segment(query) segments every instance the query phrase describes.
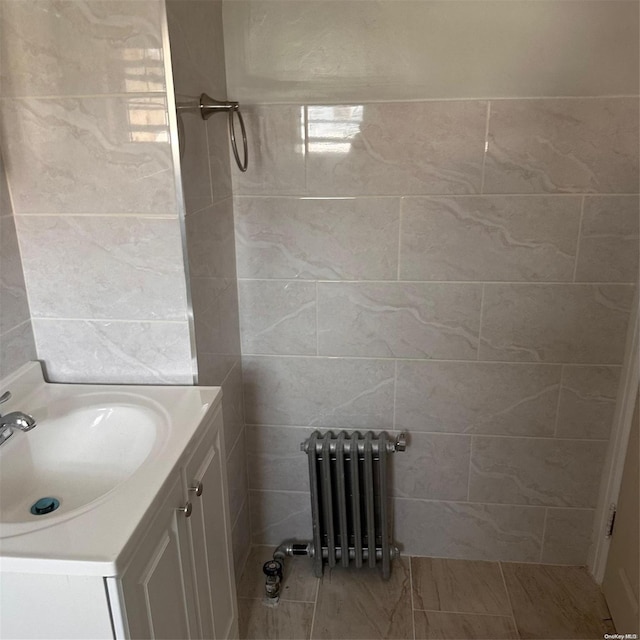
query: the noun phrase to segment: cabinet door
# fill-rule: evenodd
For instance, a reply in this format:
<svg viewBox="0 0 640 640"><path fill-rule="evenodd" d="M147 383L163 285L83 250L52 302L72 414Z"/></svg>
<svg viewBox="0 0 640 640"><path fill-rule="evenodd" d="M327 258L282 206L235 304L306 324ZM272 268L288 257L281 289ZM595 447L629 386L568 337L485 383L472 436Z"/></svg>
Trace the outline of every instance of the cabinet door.
<svg viewBox="0 0 640 640"><path fill-rule="evenodd" d="M121 583L126 619L130 638L175 639L189 639L197 636L195 610L193 600L193 578L191 569L185 513L178 510L184 503L181 478L177 476L143 542L139 546L131 563L124 572Z"/></svg>
<svg viewBox="0 0 640 640"><path fill-rule="evenodd" d="M208 434L185 467L187 485L193 488L202 482L202 494L197 498L194 491L189 491L193 503L193 514L190 522L201 629L203 638L225 639L237 636L237 611L228 503L226 485L226 468L222 452L222 431L220 414L218 414L213 430Z"/></svg>

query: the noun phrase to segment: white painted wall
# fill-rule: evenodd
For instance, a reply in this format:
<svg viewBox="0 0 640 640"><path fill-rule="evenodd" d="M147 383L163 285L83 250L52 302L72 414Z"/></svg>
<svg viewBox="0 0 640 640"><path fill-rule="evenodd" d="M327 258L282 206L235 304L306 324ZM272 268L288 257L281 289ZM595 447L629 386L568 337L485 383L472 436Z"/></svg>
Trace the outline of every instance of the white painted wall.
<svg viewBox="0 0 640 640"><path fill-rule="evenodd" d="M231 98L247 103L306 101L361 101L430 99L618 95L638 94L638 2L634 0L307 0L225 0L224 19L228 90Z"/></svg>

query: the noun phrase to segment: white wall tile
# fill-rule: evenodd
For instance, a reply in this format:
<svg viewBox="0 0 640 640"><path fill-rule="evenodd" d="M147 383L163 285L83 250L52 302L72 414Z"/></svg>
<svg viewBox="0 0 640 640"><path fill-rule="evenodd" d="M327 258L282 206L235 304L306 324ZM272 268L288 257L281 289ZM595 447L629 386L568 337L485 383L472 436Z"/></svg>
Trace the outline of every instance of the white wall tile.
<svg viewBox="0 0 640 640"><path fill-rule="evenodd" d="M29 361L41 357L36 352L34 340L34 334L31 321L28 320L0 335L0 376L4 377L11 373L24 364Z"/></svg>
<svg viewBox="0 0 640 640"><path fill-rule="evenodd" d="M541 560L542 563L566 565L586 565L588 561L588 554L591 541L594 516L594 511L587 509L564 509L548 508Z"/></svg>
<svg viewBox="0 0 640 640"><path fill-rule="evenodd" d="M251 489L258 490L301 491L309 492L308 475L309 471L307 455L301 450L300 446L315 430L311 428L287 427L272 427L260 425L247 425L247 464L251 472L249 481Z"/></svg>
<svg viewBox="0 0 640 640"><path fill-rule="evenodd" d="M390 462L392 470L392 495L405 498L418 498L434 500L466 500L467 494L471 438L467 436L440 434L432 434L412 433L406 451L393 456Z"/></svg>
<svg viewBox="0 0 640 640"><path fill-rule="evenodd" d="M193 376L189 346L189 328L187 322L137 322L34 319L33 323L39 359L43 361L49 381L56 382L134 384L192 384Z"/></svg>
<svg viewBox="0 0 640 640"><path fill-rule="evenodd" d="M236 243L238 278L332 279L395 280L397 276L398 244L399 200L394 198L374 199L370 198L346 199L243 198L235 198Z"/></svg>
<svg viewBox="0 0 640 640"><path fill-rule="evenodd" d="M250 509L248 495L237 517L232 532L232 541L236 579L238 580L241 575L247 560L252 543L251 532Z"/></svg>
<svg viewBox="0 0 640 640"><path fill-rule="evenodd" d="M5 142L8 180L11 186L15 214L38 213L148 213L176 215L176 197L169 137L166 98L141 95L125 97L30 99L2 101L2 132Z"/></svg>
<svg viewBox="0 0 640 640"><path fill-rule="evenodd" d="M542 541L545 508L499 505L478 505L454 502L410 500L395 498L393 502L395 525L395 540L402 544L403 554L477 560L490 560L538 562Z"/></svg>
<svg viewBox="0 0 640 640"><path fill-rule="evenodd" d="M199 372L198 383L204 385L222 386L223 396L222 403L226 453L230 452L244 428L244 406L241 363L238 356L233 360L225 358L221 358L215 354L198 353ZM228 373L222 374L223 367L220 367L220 378L207 378L207 363L225 363Z"/></svg>
<svg viewBox="0 0 640 640"><path fill-rule="evenodd" d="M253 544L267 544L276 546L286 539L310 540L312 536L310 498L308 493L300 492L256 491L249 491L250 498L252 537Z"/></svg>
<svg viewBox="0 0 640 640"><path fill-rule="evenodd" d="M639 106L636 98L494 101L491 106L488 151L485 164L484 193L637 193L639 188L638 129Z"/></svg>
<svg viewBox="0 0 640 640"><path fill-rule="evenodd" d="M29 303L27 297L23 270L14 219L9 210L6 215L0 215L0 333L4 333L28 320L30 316ZM3 186L0 182L0 190Z"/></svg>
<svg viewBox="0 0 640 640"><path fill-rule="evenodd" d="M334 428L390 428L392 424L394 376L394 365L393 361L297 357L257 356L248 356L243 359L243 367L246 421L250 424L306 426Z"/></svg>
<svg viewBox="0 0 640 640"><path fill-rule="evenodd" d="M569 438L593 438L608 439L612 426L621 371L620 367L588 366L575 366L565 365L562 377L562 385L559 403L556 435L560 437Z"/></svg>
<svg viewBox="0 0 640 640"><path fill-rule="evenodd" d="M134 319L147 320L186 320L186 286L183 267L180 228L177 219L157 219L134 216L31 216L17 216L24 268L31 298L31 310L34 317Z"/></svg>
<svg viewBox="0 0 640 640"><path fill-rule="evenodd" d="M2 37L0 41L0 56L3 61L0 76L1 92L3 96L24 96L81 95L164 92L165 86L161 32L163 4L156 1L136 0L61 0L54 3L49 0L32 0L28 2L3 2Z"/></svg>
<svg viewBox="0 0 640 640"><path fill-rule="evenodd" d="M205 277L234 279L236 275L235 247L234 238L233 204L231 198L216 203L201 211L186 216L186 238L190 277Z"/></svg>
<svg viewBox="0 0 640 640"><path fill-rule="evenodd" d="M288 281L261 281L241 280L238 284L241 342L243 354L316 355L317 346L316 317L316 284L312 282Z"/></svg>
<svg viewBox="0 0 640 640"><path fill-rule="evenodd" d="M281 194L302 195L306 193L304 108L297 105L250 106L242 104L242 111L247 132L249 160L247 172L243 174L232 165L233 190L235 195L254 194L277 195ZM237 95L232 89L229 95Z"/></svg>
<svg viewBox="0 0 640 640"><path fill-rule="evenodd" d="M551 365L458 362L398 362L396 394L396 429L414 431L533 436L553 436L561 373L561 366Z"/></svg>
<svg viewBox="0 0 640 640"><path fill-rule="evenodd" d="M378 103L348 106L307 106L307 185L310 195L352 195L465 194L480 193L485 139L487 104L481 101L457 102Z"/></svg>
<svg viewBox="0 0 640 640"><path fill-rule="evenodd" d="M574 270L581 206L581 197L554 198L550 197L486 196L465 198L403 198L401 218L400 278L409 280L516 281L572 281Z"/></svg>
<svg viewBox="0 0 640 640"><path fill-rule="evenodd" d="M595 507L606 450L604 441L515 438L473 436L469 485L469 500L476 502L483 502L575 507Z"/></svg>
<svg viewBox="0 0 640 640"><path fill-rule="evenodd" d="M240 354L240 346L237 291L236 281L232 279L214 278L191 278L191 287L196 347L199 353L213 355L226 359L236 357Z"/></svg>
<svg viewBox="0 0 640 640"><path fill-rule="evenodd" d="M480 339L479 358L487 360L506 360L511 361L620 364L623 358L626 330L631 307L633 291L630 285L592 285L486 284L485 288Z"/></svg>
<svg viewBox="0 0 640 640"><path fill-rule="evenodd" d="M167 18L171 48L171 58L174 87L179 96L199 97L202 92L208 93L215 99L222 100L226 99L226 75L224 49L222 33L222 0L217 0L166 0Z"/></svg>
<svg viewBox="0 0 640 640"><path fill-rule="evenodd" d="M233 445L227 457L226 463L227 473L227 481L229 500L229 507L232 519L236 517L240 512L243 504L247 497L248 487L247 474L245 433L242 431L234 444L227 443L225 438L225 445L228 449Z"/></svg>
<svg viewBox="0 0 640 640"><path fill-rule="evenodd" d="M576 281L599 282L637 282L640 247L640 205L638 196L591 196L585 198L584 209L580 238L579 257L576 273Z"/></svg>
<svg viewBox="0 0 640 640"><path fill-rule="evenodd" d="M318 346L320 355L421 358L475 359L477 351L482 286L473 284L351 283L318 283Z"/></svg>

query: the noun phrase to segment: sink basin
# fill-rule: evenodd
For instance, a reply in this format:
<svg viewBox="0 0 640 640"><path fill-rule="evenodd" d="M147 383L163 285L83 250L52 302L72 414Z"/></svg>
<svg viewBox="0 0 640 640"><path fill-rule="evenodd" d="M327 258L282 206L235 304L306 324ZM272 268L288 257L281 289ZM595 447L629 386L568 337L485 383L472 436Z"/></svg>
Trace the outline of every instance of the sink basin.
<svg viewBox="0 0 640 640"><path fill-rule="evenodd" d="M37 420L37 427L26 433L18 431L0 448L0 537L5 538L48 526L83 513L120 486L151 456L158 452L166 440L169 424L167 413L160 404L135 393L104 393L96 392L63 397L45 404L25 407ZM42 497L53 497L61 503L55 511L42 515L32 515L31 506Z"/></svg>

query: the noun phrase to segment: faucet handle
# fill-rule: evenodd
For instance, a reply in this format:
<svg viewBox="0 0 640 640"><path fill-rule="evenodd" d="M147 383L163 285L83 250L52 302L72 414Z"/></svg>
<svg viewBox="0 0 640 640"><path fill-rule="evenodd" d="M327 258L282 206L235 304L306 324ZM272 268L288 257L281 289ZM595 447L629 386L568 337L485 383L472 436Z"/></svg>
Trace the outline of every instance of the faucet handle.
<svg viewBox="0 0 640 640"><path fill-rule="evenodd" d="M4 403L11 399L12 395L10 391L7 391L1 395L0 398L0 404Z"/></svg>

